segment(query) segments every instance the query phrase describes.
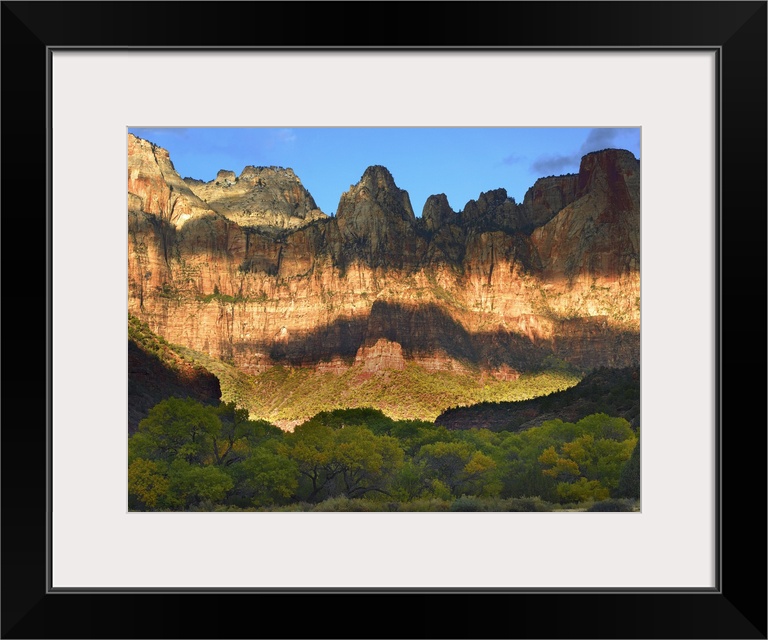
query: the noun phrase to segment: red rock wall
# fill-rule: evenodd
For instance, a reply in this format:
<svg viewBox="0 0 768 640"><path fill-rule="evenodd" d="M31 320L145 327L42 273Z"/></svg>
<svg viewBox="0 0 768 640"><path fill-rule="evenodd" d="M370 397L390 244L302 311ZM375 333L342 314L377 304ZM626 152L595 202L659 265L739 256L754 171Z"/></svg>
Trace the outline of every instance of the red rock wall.
<svg viewBox="0 0 768 640"><path fill-rule="evenodd" d="M639 164L627 151L585 155L579 175L548 183L557 196L531 194L531 201L543 209L577 197L530 234L461 226L460 216L433 216L428 234L422 233L405 195L386 172L369 170L359 184L342 197L339 218L321 220L277 237L244 228L173 187L179 179L166 155L150 145L135 143L129 150L129 192L129 310L166 339L232 362L246 371L257 373L279 362L337 368L367 353L383 362L418 361L432 369L465 370L479 368L507 377L536 366L550 354L584 368L633 365L639 363ZM186 218L168 218L161 203L173 193L182 193ZM499 200L504 211L520 209ZM384 357L382 344L395 351Z"/></svg>

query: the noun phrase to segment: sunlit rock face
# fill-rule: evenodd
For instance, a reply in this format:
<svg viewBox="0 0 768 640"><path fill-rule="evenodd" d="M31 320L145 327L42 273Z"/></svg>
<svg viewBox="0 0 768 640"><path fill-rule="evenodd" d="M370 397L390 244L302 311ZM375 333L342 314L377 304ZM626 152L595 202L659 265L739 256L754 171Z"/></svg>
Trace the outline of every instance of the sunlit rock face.
<svg viewBox="0 0 768 640"><path fill-rule="evenodd" d="M520 205L500 189L485 192L459 212L453 212L444 196L432 196L417 219L408 196L384 167L372 166L341 197L335 218L321 214L297 177L289 169L248 167L239 175L222 171L212 184L178 177L166 152L145 141L129 138L129 310L167 340L230 362L249 373L260 373L277 364L315 367L339 374L357 362L373 371L417 363L429 370L462 372L511 379L554 356L585 370L600 366L623 366L639 364L639 216L639 163L629 151L607 150L585 155L577 175L539 179ZM171 193L179 196L169 216Z"/></svg>
<svg viewBox="0 0 768 640"><path fill-rule="evenodd" d="M166 150L129 133L128 140L128 180L129 210L146 212L178 228L191 218L210 213L210 208L197 197L177 173Z"/></svg>
<svg viewBox="0 0 768 640"><path fill-rule="evenodd" d="M328 217L317 206L310 193L305 188L291 168L246 166L238 176L232 171L220 170L214 180L206 183L190 178L184 179L191 190L213 210L241 226L260 229L265 232L272 230L293 229L304 226L312 221Z"/></svg>
<svg viewBox="0 0 768 640"><path fill-rule="evenodd" d="M374 373L390 369L395 370L403 370L405 366L402 347L399 343L390 341L385 338L380 338L372 345L363 345L358 350L355 359L355 364L361 365L362 372L370 372Z"/></svg>

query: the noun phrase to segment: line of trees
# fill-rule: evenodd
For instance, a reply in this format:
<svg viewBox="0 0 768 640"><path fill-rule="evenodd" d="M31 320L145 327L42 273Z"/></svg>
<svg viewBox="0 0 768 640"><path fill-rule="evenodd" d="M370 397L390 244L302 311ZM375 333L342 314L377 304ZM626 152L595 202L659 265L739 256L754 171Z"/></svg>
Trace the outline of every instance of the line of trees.
<svg viewBox="0 0 768 640"><path fill-rule="evenodd" d="M519 433L482 430L451 431L425 421L393 420L375 409L351 409L320 413L288 433L262 420L250 420L246 411L229 402L210 407L192 399L169 398L154 406L129 441L129 508L133 510L180 511L198 509L278 509L297 504L314 505L335 500L362 501L366 504L386 503L391 509L420 501L432 504L478 504L472 500L500 505L499 501L534 496L541 501L557 504L585 504L619 497L639 499L639 437L626 420L596 413L573 424L554 419Z"/></svg>

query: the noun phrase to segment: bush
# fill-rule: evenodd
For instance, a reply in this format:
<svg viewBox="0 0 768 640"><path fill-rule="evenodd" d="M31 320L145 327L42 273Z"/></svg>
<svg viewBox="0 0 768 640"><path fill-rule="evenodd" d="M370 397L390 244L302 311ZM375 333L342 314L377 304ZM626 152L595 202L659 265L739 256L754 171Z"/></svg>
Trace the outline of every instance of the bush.
<svg viewBox="0 0 768 640"><path fill-rule="evenodd" d="M449 501L438 498L423 498L410 501L411 502L401 502L399 506L399 511L410 512L444 512L449 511L451 504Z"/></svg>
<svg viewBox="0 0 768 640"><path fill-rule="evenodd" d="M474 512L485 511L487 510L487 506L479 497L463 495L462 496L454 500L449 509L452 512Z"/></svg>
<svg viewBox="0 0 768 640"><path fill-rule="evenodd" d="M371 501L357 498L352 499L342 496L329 498L315 505L312 511L331 512L360 512L383 511L391 510L385 505Z"/></svg>
<svg viewBox="0 0 768 640"><path fill-rule="evenodd" d="M588 512L631 512L636 510L637 503L635 501L628 499L609 499L597 502L587 509Z"/></svg>
<svg viewBox="0 0 768 640"><path fill-rule="evenodd" d="M638 441L633 450L629 459L622 468L617 487L615 491L615 497L640 499L640 445Z"/></svg>
<svg viewBox="0 0 768 640"><path fill-rule="evenodd" d="M263 507L256 510L260 511L281 512L304 512L311 511L315 505L305 502L296 502L291 504L269 507L270 508Z"/></svg>
<svg viewBox="0 0 768 640"><path fill-rule="evenodd" d="M511 498L505 501L507 506L506 511L515 512L548 512L553 511L553 505L545 501L538 496L529 497Z"/></svg>

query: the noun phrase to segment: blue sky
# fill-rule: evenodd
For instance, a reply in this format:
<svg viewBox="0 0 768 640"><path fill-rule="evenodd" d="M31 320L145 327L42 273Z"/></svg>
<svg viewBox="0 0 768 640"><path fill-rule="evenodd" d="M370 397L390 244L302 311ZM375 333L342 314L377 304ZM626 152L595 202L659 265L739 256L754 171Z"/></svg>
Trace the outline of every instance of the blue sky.
<svg viewBox="0 0 768 640"><path fill-rule="evenodd" d="M588 152L606 148L626 148L640 159L640 128L129 128L130 132L168 150L175 167L181 176L211 181L220 169L233 170L238 176L246 165L291 167L325 213L335 215L341 194L358 181L369 165L383 165L390 170L398 187L408 190L414 211L418 217L429 194L445 193L452 208L458 211L484 191L505 187L509 196L521 202L526 191L540 177L577 172L581 156Z"/></svg>

